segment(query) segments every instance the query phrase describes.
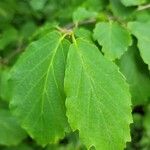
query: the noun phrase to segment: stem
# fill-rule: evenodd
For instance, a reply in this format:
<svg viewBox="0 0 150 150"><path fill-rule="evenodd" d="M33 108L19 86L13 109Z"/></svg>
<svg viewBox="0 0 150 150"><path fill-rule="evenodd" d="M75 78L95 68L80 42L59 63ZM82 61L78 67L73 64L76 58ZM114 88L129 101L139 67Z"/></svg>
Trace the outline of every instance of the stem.
<svg viewBox="0 0 150 150"><path fill-rule="evenodd" d="M90 24L92 24L96 22L96 19L91 19L83 21L82 21L78 23L78 26ZM77 26L76 25L75 23L69 23L71 24L67 24L67 25L63 27L67 29L71 29Z"/></svg>
<svg viewBox="0 0 150 150"><path fill-rule="evenodd" d="M72 40L75 45L77 45L77 44L74 34L72 34Z"/></svg>
<svg viewBox="0 0 150 150"><path fill-rule="evenodd" d="M82 21L78 23L70 23L61 28L62 27L56 26L56 29L62 33L70 35L74 34L73 33L73 29L77 27L78 26L90 24L96 23L96 19L91 19L83 21Z"/></svg>
<svg viewBox="0 0 150 150"><path fill-rule="evenodd" d="M142 5L138 7L137 11L141 11L146 9L150 9L150 4L146 4L148 5Z"/></svg>
<svg viewBox="0 0 150 150"><path fill-rule="evenodd" d="M72 34L72 30L70 29L62 28L58 26L56 26L56 29L62 33L65 34L71 35Z"/></svg>

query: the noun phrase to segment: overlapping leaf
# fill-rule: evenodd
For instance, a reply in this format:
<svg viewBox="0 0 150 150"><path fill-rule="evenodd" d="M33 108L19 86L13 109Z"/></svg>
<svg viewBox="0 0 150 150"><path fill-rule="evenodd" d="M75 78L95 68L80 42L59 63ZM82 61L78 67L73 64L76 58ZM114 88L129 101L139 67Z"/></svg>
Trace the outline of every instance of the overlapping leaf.
<svg viewBox="0 0 150 150"><path fill-rule="evenodd" d="M79 130L79 136L82 141L88 148L94 146L98 150L108 150L112 149L121 150L125 147L125 143L130 140L130 132L129 125L132 121L131 116L131 102L129 90L127 85L123 77L119 72L117 67L111 62L104 58L97 48L92 44L84 40L78 39L70 46L67 62L67 66L65 76L65 91L67 96L66 103L68 120L73 130Z"/></svg>
<svg viewBox="0 0 150 150"><path fill-rule="evenodd" d="M108 2L109 1L103 0L84 0L83 5L84 6L89 9L91 10L98 11L99 11L105 8L105 7Z"/></svg>
<svg viewBox="0 0 150 150"><path fill-rule="evenodd" d="M45 145L52 142L56 142L60 138L61 138L65 135L65 131L68 131L68 126L67 119L65 115L65 111L66 111L64 103L65 101L65 97L63 89L64 69L65 71L66 56L68 48L69 43L65 40L63 40L64 36L55 31L45 35L44 37L33 43L29 46L25 52L20 58L17 63L12 70L12 80L14 85L13 96L11 103L11 108L15 116L17 116L21 123L22 127L26 129L29 134L34 138L35 138L38 143Z"/></svg>

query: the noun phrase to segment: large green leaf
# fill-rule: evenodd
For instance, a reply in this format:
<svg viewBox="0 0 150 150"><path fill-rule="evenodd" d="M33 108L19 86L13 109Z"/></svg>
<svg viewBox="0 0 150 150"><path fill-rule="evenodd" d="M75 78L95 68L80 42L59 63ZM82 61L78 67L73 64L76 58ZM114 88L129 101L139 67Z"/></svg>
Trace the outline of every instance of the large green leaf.
<svg viewBox="0 0 150 150"><path fill-rule="evenodd" d="M16 145L20 143L26 136L26 134L24 130L22 129L21 128L17 122L17 120L12 116L8 110L0 109L0 144L9 146L12 145Z"/></svg>
<svg viewBox="0 0 150 150"><path fill-rule="evenodd" d="M13 68L12 73L12 79L14 86L13 97L11 103L11 108L13 112L19 119L23 128L25 128L30 135L32 137L36 139L39 144L45 145L52 142L56 142L58 139L63 137L66 131L68 131L68 126L67 119L65 115L65 111L66 111L64 103L65 101L65 97L63 89L64 69L65 71L66 56L69 44L66 40L63 40L64 36L55 31L45 35L44 37L33 43L29 46L25 52L20 58L17 63Z"/></svg>
<svg viewBox="0 0 150 150"><path fill-rule="evenodd" d="M94 31L94 39L98 40L99 44L102 45L102 51L103 51L105 56L112 60L117 59L115 58L120 58L120 57L127 49L130 44L131 46L132 41L130 35L128 31L118 24L114 22L100 22L102 23L97 23L95 28Z"/></svg>
<svg viewBox="0 0 150 150"><path fill-rule="evenodd" d="M132 95L132 100L133 104L137 105L138 104L142 104L147 101L150 96L150 79L147 67L143 62L140 56L138 51L135 46L131 46L128 51L123 55L119 61L118 65L119 65L121 71L125 76L130 86L130 90Z"/></svg>
<svg viewBox="0 0 150 150"><path fill-rule="evenodd" d="M121 150L125 147L125 143L130 140L130 132L129 125L132 121L131 112L131 100L128 86L125 81L123 77L116 66L116 65L104 58L97 48L92 44L82 39L77 39L70 47L68 55L66 72L65 77L65 90L67 98L66 100L67 114L69 122L73 130L79 130L79 135L82 141L88 148L94 146L98 150L108 150L112 149Z"/></svg>
<svg viewBox="0 0 150 150"><path fill-rule="evenodd" d="M142 57L145 63L147 63L149 66L149 70L150 68L150 22L130 22L128 23L128 27L131 31L133 35L134 34L137 37L138 41L138 47L140 51Z"/></svg>

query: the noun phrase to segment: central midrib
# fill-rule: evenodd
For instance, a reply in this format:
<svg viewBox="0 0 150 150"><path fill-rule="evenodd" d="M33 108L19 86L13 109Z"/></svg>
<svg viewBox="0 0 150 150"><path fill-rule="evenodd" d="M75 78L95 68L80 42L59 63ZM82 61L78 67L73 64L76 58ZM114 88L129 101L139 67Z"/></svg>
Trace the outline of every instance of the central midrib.
<svg viewBox="0 0 150 150"><path fill-rule="evenodd" d="M53 63L53 61L56 55L57 50L59 47L61 42L65 37L67 35L63 35L59 40L57 45L56 46L54 50L54 54L53 54L51 59L50 60L46 75L43 89L42 96L42 101L41 110L41 114L45 113L43 111L44 99L44 95L45 93L48 80L48 76L50 71L50 69Z"/></svg>

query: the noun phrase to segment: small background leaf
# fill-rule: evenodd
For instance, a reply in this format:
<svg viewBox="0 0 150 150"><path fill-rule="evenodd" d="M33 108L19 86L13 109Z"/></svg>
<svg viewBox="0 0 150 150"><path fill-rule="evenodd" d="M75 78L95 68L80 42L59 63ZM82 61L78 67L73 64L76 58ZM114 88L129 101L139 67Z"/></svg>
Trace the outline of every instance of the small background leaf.
<svg viewBox="0 0 150 150"><path fill-rule="evenodd" d="M47 0L37 0L39 1L35 0L30 0L30 4L33 9L36 10L42 10L43 9L45 4L46 4Z"/></svg>
<svg viewBox="0 0 150 150"><path fill-rule="evenodd" d="M125 147L125 143L130 140L130 132L129 125L132 121L131 112L131 102L129 90L127 85L122 75L118 72L118 68L111 62L104 58L97 48L92 44L88 41L81 39L77 39L77 41L70 46L67 62L67 66L65 76L65 90L67 98L66 100L66 104L68 120L73 130L79 130L79 136L81 140L86 146L87 148L94 147L98 150L102 149L107 150L114 149L121 150Z"/></svg>
<svg viewBox="0 0 150 150"><path fill-rule="evenodd" d="M103 51L105 56L111 60L113 60L117 58L120 58L122 54L126 51L127 51L129 45L131 45L132 41L129 32L124 28L118 24L114 22L99 22L101 23L97 23L96 26L94 30L94 36L93 34L94 39L98 41L98 42L102 47L102 51Z"/></svg>
<svg viewBox="0 0 150 150"><path fill-rule="evenodd" d="M17 120L12 116L8 110L0 109L0 144L9 146L14 145L16 145L20 143L26 136L26 134L24 130L22 129L21 128L17 122Z"/></svg>
<svg viewBox="0 0 150 150"><path fill-rule="evenodd" d="M0 50L4 50L5 47L9 44L13 42L16 42L18 34L17 35L17 31L14 27L10 26L6 28L5 29L0 36Z"/></svg>
<svg viewBox="0 0 150 150"><path fill-rule="evenodd" d="M147 66L145 65L140 56L138 49L134 46L133 46L128 49L128 50L120 59L118 64L120 68L120 70L125 76L130 86L130 90L132 97L132 101L134 105L140 105L146 103L146 102L150 97L150 74L149 74Z"/></svg>
<svg viewBox="0 0 150 150"><path fill-rule="evenodd" d="M74 23L77 23L82 21L86 19L91 19L96 18L98 14L96 13L98 12L89 11L84 8L80 7L73 13L73 19Z"/></svg>

